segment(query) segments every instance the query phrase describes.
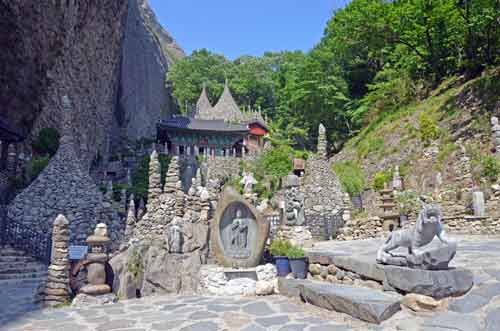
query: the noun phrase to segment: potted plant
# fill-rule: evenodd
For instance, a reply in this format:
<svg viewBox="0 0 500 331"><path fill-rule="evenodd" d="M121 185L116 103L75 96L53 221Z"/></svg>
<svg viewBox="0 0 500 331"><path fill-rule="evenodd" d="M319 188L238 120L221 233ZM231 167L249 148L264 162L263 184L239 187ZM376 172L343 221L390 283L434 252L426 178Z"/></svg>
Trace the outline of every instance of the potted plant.
<svg viewBox="0 0 500 331"><path fill-rule="evenodd" d="M305 253L303 249L299 247L293 246L288 251L288 256L292 272L295 278L301 279L305 279L307 275L307 260L305 256Z"/></svg>
<svg viewBox="0 0 500 331"><path fill-rule="evenodd" d="M281 240L277 239L272 242L270 246L270 251L273 256L277 269L278 277L285 277L291 272L289 260L287 255L292 246L289 241L285 240Z"/></svg>

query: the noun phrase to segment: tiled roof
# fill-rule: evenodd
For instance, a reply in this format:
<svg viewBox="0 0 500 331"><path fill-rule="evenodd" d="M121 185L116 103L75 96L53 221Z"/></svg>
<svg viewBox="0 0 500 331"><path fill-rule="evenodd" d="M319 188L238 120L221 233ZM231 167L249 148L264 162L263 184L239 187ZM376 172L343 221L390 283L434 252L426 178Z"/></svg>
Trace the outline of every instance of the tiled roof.
<svg viewBox="0 0 500 331"><path fill-rule="evenodd" d="M184 129L204 131L232 132L248 132L248 128L247 125L229 123L222 120L206 120L194 118L190 118L182 116L177 116L160 122L159 126L168 129Z"/></svg>
<svg viewBox="0 0 500 331"><path fill-rule="evenodd" d="M194 117L200 119L210 119L211 115L212 106L208 98L205 85L204 84L202 91L198 100L196 104L195 114Z"/></svg>
<svg viewBox="0 0 500 331"><path fill-rule="evenodd" d="M226 81L224 90L217 103L214 107L208 108L209 102L207 104L208 97L204 100L206 96L206 92L207 91L203 90L198 101L195 116L196 119L211 120L223 120L229 122L237 123L241 123L245 122L245 117L234 100L229 88L227 80Z"/></svg>

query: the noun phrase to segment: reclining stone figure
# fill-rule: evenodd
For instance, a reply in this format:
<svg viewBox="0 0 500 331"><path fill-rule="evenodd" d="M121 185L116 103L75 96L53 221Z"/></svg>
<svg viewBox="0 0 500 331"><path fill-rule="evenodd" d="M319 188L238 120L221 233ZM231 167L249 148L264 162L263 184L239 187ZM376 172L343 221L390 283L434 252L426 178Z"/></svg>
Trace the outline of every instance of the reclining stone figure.
<svg viewBox="0 0 500 331"><path fill-rule="evenodd" d="M386 241L380 248L377 253L377 262L384 264L388 264L415 267L429 269L441 269L446 268L450 260L454 257L456 250L456 243L447 237L442 224L442 212L440 206L436 204L425 204L419 215L415 226L413 227L392 232ZM436 235L446 246L443 248L431 249L424 249L424 246L432 242ZM404 256L391 254L390 252L400 247L406 247L408 250L408 255Z"/></svg>

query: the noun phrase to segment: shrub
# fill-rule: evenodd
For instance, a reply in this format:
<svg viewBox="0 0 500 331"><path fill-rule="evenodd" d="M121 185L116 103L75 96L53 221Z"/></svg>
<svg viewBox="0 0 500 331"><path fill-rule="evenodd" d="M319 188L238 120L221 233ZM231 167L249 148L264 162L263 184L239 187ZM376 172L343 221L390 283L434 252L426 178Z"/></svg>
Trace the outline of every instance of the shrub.
<svg viewBox="0 0 500 331"><path fill-rule="evenodd" d="M413 212L417 211L420 205L419 204L419 198L417 194L413 191L409 190L408 191L398 192L395 197L396 202L397 202L399 207L399 211L401 215L408 215L412 212Z"/></svg>
<svg viewBox="0 0 500 331"><path fill-rule="evenodd" d="M261 157L258 162L258 166L261 166L265 173L272 176L276 178L281 178L287 175L292 169L292 161L293 149L288 146L284 145L272 149L264 153Z"/></svg>
<svg viewBox="0 0 500 331"><path fill-rule="evenodd" d="M130 188L127 184L114 183L116 184L113 184L113 190L112 199L115 201L119 202L121 199L121 191L124 189L129 192Z"/></svg>
<svg viewBox="0 0 500 331"><path fill-rule="evenodd" d="M347 161L343 162L338 162L333 165L333 169L340 181L343 188L351 197L359 195L364 189L366 180L365 175L363 171L358 164L351 161Z"/></svg>
<svg viewBox="0 0 500 331"><path fill-rule="evenodd" d="M288 251L287 256L289 258L301 258L305 257L305 251L301 248L296 246L292 246Z"/></svg>
<svg viewBox="0 0 500 331"><path fill-rule="evenodd" d="M457 145L455 145L452 141L441 146L439 153L437 157L438 162L441 164L446 161L453 152L457 150Z"/></svg>
<svg viewBox="0 0 500 331"><path fill-rule="evenodd" d="M481 159L481 175L486 178L490 181L492 182L496 181L499 177L500 173L500 159L499 159L495 157L489 156Z"/></svg>
<svg viewBox="0 0 500 331"><path fill-rule="evenodd" d="M374 190L378 191L382 190L385 186L385 184L389 183L391 181L392 177L392 172L390 171L382 171L375 174L373 182L372 187Z"/></svg>
<svg viewBox="0 0 500 331"><path fill-rule="evenodd" d="M41 155L48 155L52 156L58 151L59 145L60 136L57 130L53 128L45 128L40 131L37 140L33 144L33 148Z"/></svg>
<svg viewBox="0 0 500 331"><path fill-rule="evenodd" d="M50 158L49 156L44 156L40 157L35 157L33 158L28 166L29 172L28 170L28 175L30 182L37 178L40 173L46 168L49 162Z"/></svg>
<svg viewBox="0 0 500 331"><path fill-rule="evenodd" d="M426 145L430 144L430 142L439 138L440 134L440 130L436 123L437 122L424 112L419 115L419 132L421 141Z"/></svg>
<svg viewBox="0 0 500 331"><path fill-rule="evenodd" d="M368 155L372 153L375 153L380 151L383 150L385 144L384 139L380 137L376 137L373 135L368 135L366 138L359 142L357 149L357 152L358 158L362 159L366 157Z"/></svg>
<svg viewBox="0 0 500 331"><path fill-rule="evenodd" d="M278 239L274 240L273 240L269 248L269 250L273 256L288 256L288 254L292 247L291 243L287 240L283 240Z"/></svg>
<svg viewBox="0 0 500 331"><path fill-rule="evenodd" d="M149 165L150 157L146 155L141 161L140 165L137 168L132 175L132 187L129 188L130 193L134 194L135 199L147 199L147 195L149 184ZM162 185L164 180L166 172L171 158L169 156L161 154L159 155L159 159L161 171L161 175Z"/></svg>

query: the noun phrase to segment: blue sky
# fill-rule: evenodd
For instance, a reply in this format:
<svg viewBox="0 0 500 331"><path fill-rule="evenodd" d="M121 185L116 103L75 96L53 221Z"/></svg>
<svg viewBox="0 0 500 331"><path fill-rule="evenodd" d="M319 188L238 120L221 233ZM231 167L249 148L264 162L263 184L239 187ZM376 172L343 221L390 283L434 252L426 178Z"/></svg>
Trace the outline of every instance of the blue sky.
<svg viewBox="0 0 500 331"><path fill-rule="evenodd" d="M241 55L262 55L265 51L302 50L306 51L312 48L321 38L327 21L335 9L343 7L349 0L178 0L174 1L162 0L149 0L151 6L155 12L160 22L173 36L188 55L195 49L206 48L214 52L223 54L228 58L233 59Z"/></svg>

